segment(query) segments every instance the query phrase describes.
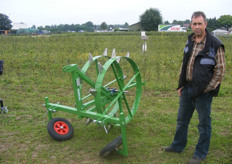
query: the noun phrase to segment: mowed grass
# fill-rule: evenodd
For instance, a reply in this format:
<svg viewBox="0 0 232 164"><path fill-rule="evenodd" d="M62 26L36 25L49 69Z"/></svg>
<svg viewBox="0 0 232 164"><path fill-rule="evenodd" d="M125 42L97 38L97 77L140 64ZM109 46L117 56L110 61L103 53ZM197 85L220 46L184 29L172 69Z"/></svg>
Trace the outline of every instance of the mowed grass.
<svg viewBox="0 0 232 164"><path fill-rule="evenodd" d="M140 33L118 33L116 34L96 34L54 35L41 37L19 36L0 37L0 60L4 60L4 73L0 78L0 96L3 100L5 106L8 106L9 113L5 115L0 115L0 163L168 163L186 163L192 157L198 138L198 129L197 131L198 117L196 111L191 121L189 129L188 142L187 146L183 153L179 154L165 153L161 150L162 146L167 146L172 142L175 130L179 99L176 90L184 46L186 42L187 34L172 34L148 33L148 41L147 39L148 51L142 54L141 49L143 42L140 37ZM130 57L136 62L140 69L143 81L147 84L143 87L143 92L138 111L127 126L127 135L129 154L126 158L115 152L105 158L100 158L99 153L101 149L115 138L120 135L120 127L114 127L109 134L104 133L104 129L95 124L85 125L86 119L80 119L75 115L62 112L54 113L53 117L62 117L68 119L72 124L74 128L74 135L72 139L64 142L59 142L52 139L49 135L46 128L48 121L44 105L44 97L49 97L50 102L74 106L74 99L70 75L62 72L62 67L73 63L77 64L81 67L87 62L89 51L94 56L102 54L105 48L108 48L108 54L111 54L113 48L116 48L116 52L118 56L124 56L130 50ZM227 68L224 80L218 97L214 98L212 106L212 136L209 154L203 163L232 163L232 110L232 96L231 71L232 61L231 57L232 51L232 38L219 38L224 42L226 49L226 56Z"/></svg>

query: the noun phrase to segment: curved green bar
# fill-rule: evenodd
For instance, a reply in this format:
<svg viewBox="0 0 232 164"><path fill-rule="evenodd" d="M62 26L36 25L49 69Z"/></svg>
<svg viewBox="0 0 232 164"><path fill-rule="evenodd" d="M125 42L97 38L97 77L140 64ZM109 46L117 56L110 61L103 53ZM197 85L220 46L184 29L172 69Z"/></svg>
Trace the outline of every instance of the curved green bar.
<svg viewBox="0 0 232 164"><path fill-rule="evenodd" d="M97 91L96 97L95 99L97 110L101 112L102 108L101 101L100 102L102 94L101 93L102 89L101 88L103 83L104 77L106 73L110 66L112 66L116 69L118 77L114 77L119 80L117 81L119 86L121 86L122 87L118 89L120 90L118 94L112 102L111 104L113 105L114 103L119 104L115 102L118 101L119 98L123 96L125 99L122 101L126 101L126 96L123 95L126 90L131 86L135 78L136 82L137 83L133 83L133 86L136 86L136 93L134 102L132 108L129 109L129 113L126 117L125 115L125 123L127 124L135 114L138 108L141 96L142 90L142 85L140 73L138 68L134 61L127 57L121 57L117 56L117 57L109 59L104 65L103 67L104 69L99 75L96 81L96 85L95 88ZM134 76L128 83L129 84L124 85L123 76L123 74L120 65L116 62L117 58L123 58L127 60L130 64L133 69L135 75ZM120 113L122 112L124 111L120 111Z"/></svg>
<svg viewBox="0 0 232 164"><path fill-rule="evenodd" d="M102 57L107 57L107 56L99 55L101 56L97 56L93 57L93 62L90 63L89 61L86 62L84 66L83 66L81 71L84 73L86 73L88 69L91 65L92 63L98 61L96 60ZM110 57L108 57L108 58L109 58Z"/></svg>
<svg viewBox="0 0 232 164"><path fill-rule="evenodd" d="M125 98L121 100L126 102L126 96L124 95L124 91L133 87L136 87L135 99L132 107L127 106L129 107L128 112L130 113L126 116L125 114L125 123L127 124L132 118L135 114L138 108L141 97L142 91L142 86L141 77L139 69L134 61L128 57L117 56L113 58L107 56L99 55L101 56L96 56L92 58L92 62L88 61L85 64L82 68L81 72L85 74L91 65L91 64L95 63L96 65L96 69L98 69L97 66L97 60L103 57L110 59L106 61L106 62L103 66L103 70L102 72L98 74L95 85L95 88L97 91L95 99L95 104L97 112L98 113L105 114L107 110L108 111L110 107L114 106L113 109L114 111L110 113L115 113L116 110L118 110L120 105L118 99L123 97ZM116 80L119 86L119 91L115 97L114 95L112 102L104 109L103 105L102 104L102 89L104 89L103 85L103 81L107 71L111 66L113 69ZM116 60L119 58L123 58L127 60L130 64L134 72L134 77L127 83L129 84L124 84L124 79L122 70L119 63ZM121 126L118 124L114 126ZM123 112L121 109L120 113ZM136 83L133 82L136 81Z"/></svg>

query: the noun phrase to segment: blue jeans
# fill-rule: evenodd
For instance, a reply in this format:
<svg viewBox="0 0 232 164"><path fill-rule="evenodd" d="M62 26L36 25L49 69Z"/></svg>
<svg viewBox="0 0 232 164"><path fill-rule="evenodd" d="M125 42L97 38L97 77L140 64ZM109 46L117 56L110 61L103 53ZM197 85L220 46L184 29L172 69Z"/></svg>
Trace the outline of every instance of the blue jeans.
<svg viewBox="0 0 232 164"><path fill-rule="evenodd" d="M188 126L193 114L195 107L198 113L199 120L198 129L199 133L199 137L198 142L195 149L194 156L199 158L204 159L208 153L210 143L211 133L211 119L210 115L211 111L211 106L213 97L208 93L204 93L199 96L195 99L192 99L193 91L192 87L190 85L186 85L183 89L181 93L178 112L177 121L176 131L175 135L174 140L171 145L171 146L175 151L182 152L185 147L187 143Z"/></svg>

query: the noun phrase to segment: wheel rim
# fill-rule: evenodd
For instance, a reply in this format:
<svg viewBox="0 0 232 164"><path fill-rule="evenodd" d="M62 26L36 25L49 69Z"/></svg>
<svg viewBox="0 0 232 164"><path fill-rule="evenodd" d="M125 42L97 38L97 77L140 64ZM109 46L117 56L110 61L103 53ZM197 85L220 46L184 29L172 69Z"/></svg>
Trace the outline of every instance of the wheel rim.
<svg viewBox="0 0 232 164"><path fill-rule="evenodd" d="M69 128L67 124L65 122L61 121L57 121L56 123L55 121L54 128L55 132L61 135L65 135L69 132Z"/></svg>
<svg viewBox="0 0 232 164"><path fill-rule="evenodd" d="M114 77L116 78L114 79L120 79L114 84L117 84L115 88L120 91L123 98L122 101L122 105L124 105L123 110L126 125L130 121L136 112L139 105L139 103L141 96L141 91L142 85L140 73L138 68L136 64L130 58L117 56L116 58L112 58L107 56L96 56L92 58L92 61L87 61L87 62L83 67L81 71L85 74L87 73L87 70L91 67L92 63L94 68L96 65L96 70L97 75L96 79L93 79L93 83L95 84L95 88L97 91L95 96L96 112L102 114L107 115L110 117L115 116L117 111L118 113L117 117L119 117L119 107L118 98L113 99L110 101L114 101L113 106L109 103L104 105L102 105L102 89L106 88L104 83L105 81L106 74L108 73L110 68L114 67L116 73ZM134 72L132 72L132 76L127 81L124 81L124 77L122 65L115 61L119 58L124 59L124 61L128 64L129 68L134 70ZM102 72L100 72L98 67L97 66L100 59L106 59L105 63L103 66L104 68ZM132 98L128 104L128 98L124 94L124 90L127 91L131 88L130 92L131 93L135 95L131 96L131 98ZM128 87L133 85L131 85L134 80L137 83L133 87ZM116 126L120 126L120 124L113 124ZM80 88L83 88L82 84ZM134 87L134 91L131 92L132 91ZM109 107L110 106L109 110L107 107ZM82 100L85 99L84 97Z"/></svg>

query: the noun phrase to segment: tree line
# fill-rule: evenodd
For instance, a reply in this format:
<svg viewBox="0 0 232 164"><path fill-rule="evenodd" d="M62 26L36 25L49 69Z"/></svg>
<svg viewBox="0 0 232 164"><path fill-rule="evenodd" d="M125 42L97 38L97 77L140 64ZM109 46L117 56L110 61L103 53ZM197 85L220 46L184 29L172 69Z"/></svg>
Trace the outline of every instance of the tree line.
<svg viewBox="0 0 232 164"><path fill-rule="evenodd" d="M90 21L89 21L85 23L80 25L81 24L74 24L68 25L70 24L50 25L52 26L47 25L44 27L40 26L36 28L35 24L30 29L46 30L50 31L52 33L73 32L80 32L84 31L91 32L98 30L112 30L112 29L116 30L122 28L127 28L130 26L129 25L126 21L125 24L119 25L109 25L108 26L106 22L103 22L99 25L95 25ZM141 30L150 31L157 31L158 29L158 25L161 24L177 24L182 26L185 24L190 24L190 20L181 21L175 20L171 23L167 21L162 22L164 21L163 20L160 10L156 8L151 8L147 10L139 17L139 23L141 27ZM208 25L207 26L208 30L212 31L219 28L223 28L227 30L228 31L232 26L232 16L230 15L223 15L218 18L219 19L214 18L210 18L206 21L208 21ZM10 30L12 27L11 22L12 24L12 22L7 15L0 13L0 30Z"/></svg>
<svg viewBox="0 0 232 164"><path fill-rule="evenodd" d="M90 21L89 21L85 23L80 25L81 24L70 24L72 25L66 24L54 25L48 26L48 25L44 27L40 26L37 28L40 30L48 30L52 33L72 32L84 32L82 31L93 32L99 30L110 30L114 29L116 30L120 28L127 28L129 25L126 21L125 24L119 25L107 25L107 23L105 22L103 22L99 25L95 25Z"/></svg>

